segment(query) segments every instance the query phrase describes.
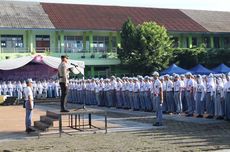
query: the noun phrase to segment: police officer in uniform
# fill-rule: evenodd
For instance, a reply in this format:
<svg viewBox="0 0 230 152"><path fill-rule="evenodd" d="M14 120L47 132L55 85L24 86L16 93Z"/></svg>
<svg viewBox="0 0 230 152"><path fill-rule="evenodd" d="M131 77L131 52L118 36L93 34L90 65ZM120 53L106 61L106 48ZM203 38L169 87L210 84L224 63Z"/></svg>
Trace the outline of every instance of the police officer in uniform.
<svg viewBox="0 0 230 152"><path fill-rule="evenodd" d="M61 57L61 62L59 66L58 65L58 70L59 82L61 90L61 112L69 112L66 108L65 110L65 105L67 98L68 85L69 81L68 79L69 77L69 71L67 66L68 58L68 57L64 55L62 56Z"/></svg>

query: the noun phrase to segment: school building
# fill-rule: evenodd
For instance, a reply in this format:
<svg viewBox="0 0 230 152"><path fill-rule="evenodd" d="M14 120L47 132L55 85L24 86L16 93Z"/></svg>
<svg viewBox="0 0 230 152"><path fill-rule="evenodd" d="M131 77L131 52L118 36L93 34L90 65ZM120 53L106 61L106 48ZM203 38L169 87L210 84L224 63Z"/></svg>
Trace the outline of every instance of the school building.
<svg viewBox="0 0 230 152"><path fill-rule="evenodd" d="M230 12L207 11L197 10L166 9L156 8L123 7L115 6L84 5L72 4L61 4L49 3L27 2L1 1L0 4L0 60L11 58L15 58L33 54L40 54L58 57L63 54L67 54L72 59L84 61L86 66L85 72L86 76L103 76L122 72L119 67L120 61L117 55L117 48L121 46L120 33L122 24L130 17L135 24L143 23L145 21L154 21L159 24L165 26L174 41L174 47L187 48L197 47L203 43L209 48L230 48Z"/></svg>

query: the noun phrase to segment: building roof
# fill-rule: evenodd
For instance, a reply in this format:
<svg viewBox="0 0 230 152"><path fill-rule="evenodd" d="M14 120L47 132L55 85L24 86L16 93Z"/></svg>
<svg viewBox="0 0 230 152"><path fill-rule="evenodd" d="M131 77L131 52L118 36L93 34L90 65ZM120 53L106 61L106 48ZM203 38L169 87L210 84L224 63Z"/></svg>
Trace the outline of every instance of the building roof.
<svg viewBox="0 0 230 152"><path fill-rule="evenodd" d="M211 11L191 10L168 9L154 8L132 7L110 6L90 5L68 4L45 3L31 2L2 1L1 0L0 10L0 28L4 28L37 29L52 29L77 30L104 30L115 31L120 30L124 22L130 17L135 24L140 24L146 21L153 21L165 27L168 31L173 32L225 32L230 33L230 12Z"/></svg>
<svg viewBox="0 0 230 152"><path fill-rule="evenodd" d="M41 3L31 2L26 2L6 1L1 1L0 10L0 28L54 28L54 27L48 16L44 11L40 4Z"/></svg>
<svg viewBox="0 0 230 152"><path fill-rule="evenodd" d="M171 31L182 32L208 32L206 29L179 10L177 9L170 9L148 8L127 7L109 6L88 5L68 4L60 4L46 3L42 3L42 6L52 22L56 28L61 29L78 29L83 30L87 29L94 30L120 30L123 23L130 17L134 23L138 24L142 23L146 21L154 21L161 25L165 26L167 30Z"/></svg>
<svg viewBox="0 0 230 152"><path fill-rule="evenodd" d="M230 12L212 11L194 10L182 10L182 12L183 12L194 20L208 30L208 31L213 32L230 32Z"/></svg>

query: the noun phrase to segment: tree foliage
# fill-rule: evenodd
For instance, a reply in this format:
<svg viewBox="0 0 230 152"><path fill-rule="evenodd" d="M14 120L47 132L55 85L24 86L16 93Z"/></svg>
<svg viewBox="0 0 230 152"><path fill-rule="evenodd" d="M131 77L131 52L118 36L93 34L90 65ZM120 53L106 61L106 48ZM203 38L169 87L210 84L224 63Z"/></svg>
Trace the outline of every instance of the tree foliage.
<svg viewBox="0 0 230 152"><path fill-rule="evenodd" d="M122 64L129 65L131 72L135 73L148 74L155 70L161 70L166 67L167 67L172 54L172 43L166 29L162 26L158 25L154 22L145 22L142 24L135 26L129 18L123 25L121 35L121 48L118 52L119 57L121 60Z"/></svg>

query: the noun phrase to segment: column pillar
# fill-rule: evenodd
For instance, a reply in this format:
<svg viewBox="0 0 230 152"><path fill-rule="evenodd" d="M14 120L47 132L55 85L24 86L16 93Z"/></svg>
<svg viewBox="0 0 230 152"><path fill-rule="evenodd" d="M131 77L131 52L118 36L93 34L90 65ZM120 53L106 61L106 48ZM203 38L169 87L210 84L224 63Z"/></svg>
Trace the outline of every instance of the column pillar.
<svg viewBox="0 0 230 152"><path fill-rule="evenodd" d="M93 32L91 30L89 33L89 51L92 52L93 52Z"/></svg>
<svg viewBox="0 0 230 152"><path fill-rule="evenodd" d="M65 49L64 51L64 31L61 31L60 34L60 41L61 53L64 53Z"/></svg>
<svg viewBox="0 0 230 152"><path fill-rule="evenodd" d="M118 31L116 35L116 39L117 47L120 48L121 46L121 42L120 31Z"/></svg>
<svg viewBox="0 0 230 152"><path fill-rule="evenodd" d="M210 47L213 48L214 48L214 36L212 34L210 37Z"/></svg>
<svg viewBox="0 0 230 152"><path fill-rule="evenodd" d="M84 32L83 33L83 50L86 51L86 37L87 35L86 34L88 33Z"/></svg>
<svg viewBox="0 0 230 152"><path fill-rule="evenodd" d="M192 48L193 47L192 44L192 35L189 35L189 46L187 47Z"/></svg>
<svg viewBox="0 0 230 152"><path fill-rule="evenodd" d="M183 36L181 35L179 35L179 48L183 48Z"/></svg>
<svg viewBox="0 0 230 152"><path fill-rule="evenodd" d="M95 71L94 66L91 66L91 77L93 78L95 75Z"/></svg>
<svg viewBox="0 0 230 152"><path fill-rule="evenodd" d="M30 52L36 52L36 47L34 43L35 43L35 40L32 30L29 30L28 33L28 48Z"/></svg>
<svg viewBox="0 0 230 152"><path fill-rule="evenodd" d="M112 32L109 32L109 46L108 51L111 52L112 52Z"/></svg>

